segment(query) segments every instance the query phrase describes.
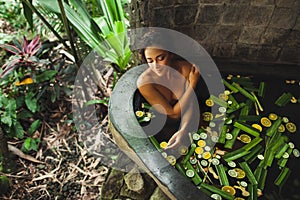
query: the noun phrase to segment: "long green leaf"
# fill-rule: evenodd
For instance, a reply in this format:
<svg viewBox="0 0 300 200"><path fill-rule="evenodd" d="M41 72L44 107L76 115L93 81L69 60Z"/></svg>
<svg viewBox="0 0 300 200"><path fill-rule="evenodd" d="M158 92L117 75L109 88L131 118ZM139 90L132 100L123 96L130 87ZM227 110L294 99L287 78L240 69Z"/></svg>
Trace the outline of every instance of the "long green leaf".
<svg viewBox="0 0 300 200"><path fill-rule="evenodd" d="M107 1L105 0L97 0L100 1L101 8L103 12L105 17L107 18L109 27L110 27L110 30L114 30L113 29L112 25L114 21L113 19L113 16L110 14L108 4L107 6Z"/></svg>
<svg viewBox="0 0 300 200"><path fill-rule="evenodd" d="M127 62L128 63L132 53L131 53L130 49L129 51L124 51L126 52L124 58L123 56L123 61L120 66L121 69L124 70L125 70L126 66L127 66Z"/></svg>
<svg viewBox="0 0 300 200"><path fill-rule="evenodd" d="M90 14L82 0L71 0L72 4L73 4L77 11L77 12L84 22L87 23L93 32L95 34L99 34L101 30Z"/></svg>
<svg viewBox="0 0 300 200"><path fill-rule="evenodd" d="M110 49L112 50L107 51L106 53L106 57L103 59L106 61L114 63L118 63L118 57L116 53L115 54L114 50Z"/></svg>
<svg viewBox="0 0 300 200"><path fill-rule="evenodd" d="M24 2L22 2L23 10L24 15L27 21L31 28L32 30L33 28L33 13L29 6ZM32 0L28 0L29 1L32 5Z"/></svg>
<svg viewBox="0 0 300 200"><path fill-rule="evenodd" d="M119 0L112 0L114 1L108 0L106 0L108 8L109 8L109 12L112 17L113 21L113 22L118 21L120 21L121 20L119 16L118 10L116 5L118 1Z"/></svg>
<svg viewBox="0 0 300 200"><path fill-rule="evenodd" d="M77 29L77 32L82 34L88 39L90 39L93 45L92 47L95 48L95 46L99 45L103 40L101 37L100 38L97 32L96 34L93 30L98 28L93 28L93 26L97 26L95 24L91 23L91 21L86 22L88 21L82 20L79 16L78 18L78 13L75 12L71 7L66 5L65 9L66 9L67 16L69 20L75 29Z"/></svg>
<svg viewBox="0 0 300 200"><path fill-rule="evenodd" d="M87 9L86 8L85 4L80 0L71 0L69 1L73 4L77 11L79 13L81 18L85 21L89 22L92 17L90 15Z"/></svg>
<svg viewBox="0 0 300 200"><path fill-rule="evenodd" d="M122 45L120 38L118 37L123 37L119 34L120 35L110 34L112 35L108 35L107 39L106 37L106 42L107 40L110 46L114 51L118 57L123 55L123 43Z"/></svg>
<svg viewBox="0 0 300 200"><path fill-rule="evenodd" d="M101 30L102 36L105 37L110 34L111 34L111 31L109 26L108 26L106 18L103 16L95 18L94 17L95 22L99 25L99 27Z"/></svg>
<svg viewBox="0 0 300 200"><path fill-rule="evenodd" d="M65 3L64 4L66 15L70 23L73 27L77 33L83 40L101 56L107 61L113 62L119 66L122 71L126 68L129 59L131 55L131 51L128 43L126 26L124 14L121 1L119 0L97 0L97 4L101 6L100 7L103 13L103 16L95 18L92 18L82 0L70 0L72 7ZM39 4L50 11L60 15L59 7L56 1L43 0L39 0ZM75 11L73 7L76 9Z"/></svg>
<svg viewBox="0 0 300 200"><path fill-rule="evenodd" d="M65 4L64 5L66 13L68 19L75 29L76 31L81 37L89 46L93 48L101 55L105 55L106 48L101 45L101 40L102 42L101 36L100 38L98 34L95 34L91 27L92 25L90 21L85 21L80 17L78 17L78 13L75 12L69 5ZM39 4L50 11L60 15L59 7L57 1L39 0Z"/></svg>
<svg viewBox="0 0 300 200"><path fill-rule="evenodd" d="M122 44L127 44L128 41L126 39L126 29L124 27L122 22L120 21L116 21L114 25L116 27L117 33L119 35L117 35L119 39L121 44L124 45ZM123 45L122 48L124 48Z"/></svg>

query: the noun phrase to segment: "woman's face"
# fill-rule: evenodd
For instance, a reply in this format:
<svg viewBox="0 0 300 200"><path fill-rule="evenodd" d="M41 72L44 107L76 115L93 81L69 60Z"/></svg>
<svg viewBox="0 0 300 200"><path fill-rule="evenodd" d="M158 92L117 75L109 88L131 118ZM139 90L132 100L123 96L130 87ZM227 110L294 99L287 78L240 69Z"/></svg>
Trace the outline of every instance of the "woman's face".
<svg viewBox="0 0 300 200"><path fill-rule="evenodd" d="M158 48L152 47L147 47L144 52L146 60L151 70L159 76L160 76L164 75L167 71L168 66L170 66L171 58L171 54L167 51Z"/></svg>

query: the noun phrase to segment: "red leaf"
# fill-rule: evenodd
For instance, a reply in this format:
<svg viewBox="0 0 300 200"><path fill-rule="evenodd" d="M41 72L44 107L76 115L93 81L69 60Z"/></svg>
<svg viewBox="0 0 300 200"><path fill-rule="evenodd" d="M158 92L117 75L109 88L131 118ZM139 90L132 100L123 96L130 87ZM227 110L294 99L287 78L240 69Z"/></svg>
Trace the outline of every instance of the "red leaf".
<svg viewBox="0 0 300 200"><path fill-rule="evenodd" d="M0 68L4 69L8 64L9 63L6 63Z"/></svg>
<svg viewBox="0 0 300 200"><path fill-rule="evenodd" d="M31 51L30 56L33 56L40 48L42 44L41 42L37 45L39 46L37 46Z"/></svg>
<svg viewBox="0 0 300 200"><path fill-rule="evenodd" d="M32 55L33 50L34 51L36 52L37 50L34 49L39 48L40 48L41 44L39 41L40 38L39 35L37 36L31 41L27 47L26 51L27 53Z"/></svg>
<svg viewBox="0 0 300 200"><path fill-rule="evenodd" d="M16 66L11 66L5 70L1 73L0 78L2 78L9 74L15 67Z"/></svg>
<svg viewBox="0 0 300 200"><path fill-rule="evenodd" d="M5 68L16 65L17 63L21 63L23 61L19 59L15 59L11 61L6 63L5 66L3 65L2 69L6 70L5 69Z"/></svg>
<svg viewBox="0 0 300 200"><path fill-rule="evenodd" d="M1 78L5 76L11 72L11 71L17 67L16 63L20 62L20 60L16 59L17 60L13 60L13 61L6 64L1 67L5 70L1 73L0 78L1 76Z"/></svg>
<svg viewBox="0 0 300 200"><path fill-rule="evenodd" d="M25 36L23 36L22 50L23 52L27 53L26 50L27 50L28 42Z"/></svg>
<svg viewBox="0 0 300 200"><path fill-rule="evenodd" d="M15 46L7 44L2 44L4 45L0 45L0 47L6 50L7 51L17 55L23 52Z"/></svg>

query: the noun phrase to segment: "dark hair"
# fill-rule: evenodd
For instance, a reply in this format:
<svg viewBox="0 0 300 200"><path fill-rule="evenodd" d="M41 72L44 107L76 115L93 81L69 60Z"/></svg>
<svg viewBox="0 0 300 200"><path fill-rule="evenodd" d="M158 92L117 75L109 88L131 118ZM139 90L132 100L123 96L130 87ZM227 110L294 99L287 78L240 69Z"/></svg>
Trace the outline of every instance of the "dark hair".
<svg viewBox="0 0 300 200"><path fill-rule="evenodd" d="M174 44L173 46L174 41L170 36L165 33L163 34L162 32L156 31L150 31L146 33L145 33L141 39L141 41L139 41L143 43L142 47L143 46L148 47L152 46L165 50L174 55L173 58L177 60L184 60L184 59L171 51L170 50L174 49ZM139 50L139 59L144 63L146 63L145 52L145 48Z"/></svg>

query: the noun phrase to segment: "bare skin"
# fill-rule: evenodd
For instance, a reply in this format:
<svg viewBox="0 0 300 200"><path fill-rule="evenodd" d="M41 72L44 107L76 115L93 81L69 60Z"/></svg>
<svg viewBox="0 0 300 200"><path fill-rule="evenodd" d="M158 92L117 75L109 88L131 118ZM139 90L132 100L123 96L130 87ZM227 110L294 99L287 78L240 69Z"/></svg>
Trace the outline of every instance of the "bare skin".
<svg viewBox="0 0 300 200"><path fill-rule="evenodd" d="M186 61L173 60L173 55L167 51L154 47L149 47L145 49L145 57L149 66L149 68L143 72L139 78L137 83L139 91L150 104L159 112L166 115L171 119L175 121L179 120L181 117L181 122L179 130L172 136L168 142L168 149L175 148L179 146L183 138L189 132L188 127L195 113L195 108L193 104L190 100L196 87L200 74L195 65L190 64Z"/></svg>

